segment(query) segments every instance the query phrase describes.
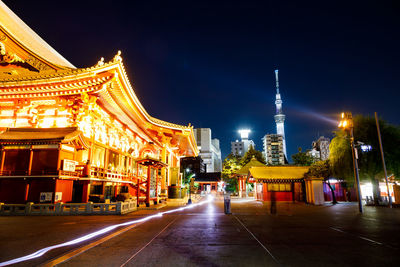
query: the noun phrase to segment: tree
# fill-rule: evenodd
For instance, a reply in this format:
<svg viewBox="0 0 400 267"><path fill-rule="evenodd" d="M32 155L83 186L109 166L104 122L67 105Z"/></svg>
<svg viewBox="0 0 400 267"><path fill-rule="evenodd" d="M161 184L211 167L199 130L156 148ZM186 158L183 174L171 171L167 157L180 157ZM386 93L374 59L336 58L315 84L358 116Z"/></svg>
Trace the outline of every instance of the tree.
<svg viewBox="0 0 400 267"><path fill-rule="evenodd" d="M250 162L250 160L254 157L260 162L264 164L266 164L266 162L263 153L255 149L254 148L251 144L249 148L249 149L245 154L243 157L240 162L240 165L243 166Z"/></svg>
<svg viewBox="0 0 400 267"><path fill-rule="evenodd" d="M354 183L354 176L352 156L351 148L349 139L344 131L336 131L334 133L335 137L331 141L329 148L330 152L329 159L330 169L332 176L340 178L345 181L348 186L352 187Z"/></svg>
<svg viewBox="0 0 400 267"><path fill-rule="evenodd" d="M305 166L309 166L314 162L314 158L310 155L305 152L302 152L301 146L298 150L299 150L299 152L295 154L292 155L292 159L295 165Z"/></svg>
<svg viewBox="0 0 400 267"><path fill-rule="evenodd" d="M313 177L322 178L325 180L331 191L332 197L332 203L337 205L337 201L334 193L334 189L331 185L329 179L331 176L331 169L330 165L329 160L324 160L326 161L318 161L314 163L311 165L309 170L306 174L305 176L308 177Z"/></svg>
<svg viewBox="0 0 400 267"><path fill-rule="evenodd" d="M238 183L236 178L232 178L233 173L241 168L240 161L241 161L241 157L237 155L235 155L231 153L224 160L222 170L222 178L227 184L227 188L226 186L227 191L237 191L237 187Z"/></svg>
<svg viewBox="0 0 400 267"><path fill-rule="evenodd" d="M357 147L359 161L359 168L360 180L372 182L373 187L375 203L378 203L379 195L379 181L384 179L382 162L379 148L379 144L375 119L372 117L358 115L353 118L354 126L354 140ZM331 169L334 176L342 178L350 182L354 182L353 164L352 155L349 138L347 133L343 131L336 131L330 146L330 157ZM400 145L400 127L389 124L383 120L379 120L386 165L388 170L388 175L393 175L398 177L400 173L400 152L398 148ZM358 143L360 142L371 146L371 150L363 152L359 148Z"/></svg>

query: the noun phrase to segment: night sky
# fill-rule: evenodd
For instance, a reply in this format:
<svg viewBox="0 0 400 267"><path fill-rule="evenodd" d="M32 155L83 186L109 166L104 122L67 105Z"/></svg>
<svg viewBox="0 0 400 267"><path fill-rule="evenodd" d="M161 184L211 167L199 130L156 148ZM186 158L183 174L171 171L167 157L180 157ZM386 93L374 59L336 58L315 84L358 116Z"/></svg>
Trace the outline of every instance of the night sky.
<svg viewBox="0 0 400 267"><path fill-rule="evenodd" d="M400 1L260 1L184 1L39 1L5 0L6 4L39 35L76 67L91 67L103 56L108 62L120 49L129 76L135 88L136 93L149 114L157 118L179 124L191 123L196 127L212 128L213 137L220 139L224 158L230 151L230 142L239 139L238 129L244 127L252 129L250 136L256 143L256 148L262 150L261 137L267 133L275 133L274 112L275 89L274 69L279 68L281 94L283 99L283 110L286 115L286 140L289 155L296 153L299 146L306 150L319 135L332 136L338 114L343 110L372 115L374 111L391 123L400 124L399 112L400 64Z"/></svg>

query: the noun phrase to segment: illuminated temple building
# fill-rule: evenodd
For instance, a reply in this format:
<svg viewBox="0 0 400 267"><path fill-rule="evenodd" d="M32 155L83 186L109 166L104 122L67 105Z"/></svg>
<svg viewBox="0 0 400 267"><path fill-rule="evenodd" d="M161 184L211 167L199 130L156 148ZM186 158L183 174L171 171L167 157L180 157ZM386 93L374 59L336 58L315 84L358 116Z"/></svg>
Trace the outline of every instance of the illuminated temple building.
<svg viewBox="0 0 400 267"><path fill-rule="evenodd" d="M39 202L45 200L51 202L85 202L92 200L116 199L119 195L133 196L149 205L167 196L168 185L179 184L179 158L185 156L198 156L198 151L192 126L183 126L170 123L151 117L140 103L126 74L120 51L110 62L105 62L103 58L94 66L86 68L76 68L52 48L0 1L0 125L1 167L0 176L0 202L11 203Z"/></svg>

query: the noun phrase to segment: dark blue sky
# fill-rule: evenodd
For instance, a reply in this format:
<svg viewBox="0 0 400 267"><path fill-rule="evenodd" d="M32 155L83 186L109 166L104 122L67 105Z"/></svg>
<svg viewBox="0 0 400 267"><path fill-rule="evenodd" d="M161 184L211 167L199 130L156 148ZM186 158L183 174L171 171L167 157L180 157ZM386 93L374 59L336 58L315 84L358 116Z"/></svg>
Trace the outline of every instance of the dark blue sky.
<svg viewBox="0 0 400 267"><path fill-rule="evenodd" d="M275 133L274 114L274 68L279 68L283 109L286 116L286 137L289 156L297 151L297 147L309 148L312 142L319 135L330 136L336 125L325 118L334 119L343 110L372 115L374 111L391 123L400 124L399 112L400 86L400 6L398 1L188 1L182 3L172 1L39 1L5 0L6 4L23 20L44 39L73 64L78 67L88 67L94 65L103 55L108 61L121 49L125 65L141 102L152 116L171 122L211 128L214 137L219 138L224 156L230 152L230 142L238 138L237 129L248 126L253 131L250 137L256 142L256 148L262 149L261 138L265 133Z"/></svg>

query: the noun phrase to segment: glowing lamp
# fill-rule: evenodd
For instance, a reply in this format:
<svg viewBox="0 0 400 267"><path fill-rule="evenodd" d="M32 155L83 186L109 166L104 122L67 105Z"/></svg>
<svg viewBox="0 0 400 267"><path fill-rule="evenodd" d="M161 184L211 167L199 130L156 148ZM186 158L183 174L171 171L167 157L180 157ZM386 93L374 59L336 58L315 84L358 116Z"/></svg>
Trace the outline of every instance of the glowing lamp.
<svg viewBox="0 0 400 267"><path fill-rule="evenodd" d="M241 136L242 139L248 139L249 133L252 131L249 129L241 129L238 131Z"/></svg>

